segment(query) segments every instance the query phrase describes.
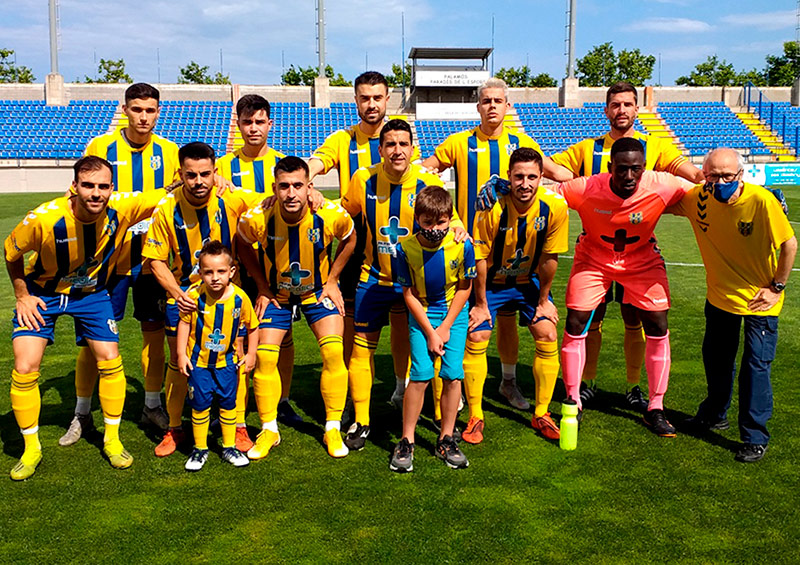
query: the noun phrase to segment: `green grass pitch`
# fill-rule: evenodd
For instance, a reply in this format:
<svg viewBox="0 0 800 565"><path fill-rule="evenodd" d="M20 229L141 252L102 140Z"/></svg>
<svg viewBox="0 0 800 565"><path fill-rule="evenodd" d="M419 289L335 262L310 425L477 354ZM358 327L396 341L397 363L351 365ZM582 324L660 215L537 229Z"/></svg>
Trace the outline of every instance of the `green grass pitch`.
<svg viewBox="0 0 800 565"><path fill-rule="evenodd" d="M617 308L609 308L601 356L597 408L587 411L576 452L563 452L529 427L530 414L511 408L498 397L499 362L494 344L489 353L489 377L486 384L486 439L482 445L463 447L472 465L465 471L451 471L431 455L435 439L428 402L418 433L415 472L402 477L388 471L389 453L400 432L400 415L387 404L394 382L387 330L376 355L372 434L365 449L342 460L330 459L321 443L324 415L319 389L320 356L305 322L295 325L296 361L292 397L307 422L296 429L281 427L283 442L266 459L239 470L222 463L213 447L207 467L196 475L184 472L185 453L158 460L152 453L157 436L137 425L143 402L138 326L129 315L121 325L121 349L129 381L121 438L136 460L131 470L114 471L103 458L99 434L66 449L56 443L70 421L75 399L73 377L75 352L72 322L63 318L43 362L41 434L45 457L35 477L21 484L0 477L3 522L0 531L0 563L83 562L135 563L332 562L579 562L796 563L800 493L800 388L796 376L800 338L798 275L789 282L773 376L775 407L769 453L760 464L744 465L732 460L739 433L736 428L700 439L681 433L674 439L655 438L624 405L625 379L621 320ZM666 403L668 416L675 425L694 412L706 389L700 351L703 330L704 270L687 220L665 216L657 231L663 252L669 265L673 305L670 315L673 363ZM0 470L7 474L22 452L22 441L12 413L8 394L12 359L9 336L13 296L7 279L0 287L0 307L6 329L0 348ZM4 195L0 216L0 234L4 238L25 213L51 194ZM527 398L533 398L532 340L522 333L518 379ZM571 261L562 257L553 293L564 317L564 290ZM787 190L792 221L800 221L800 194ZM247 414L252 433L259 424L256 412ZM579 221L573 213L570 239L578 233ZM94 420L102 427L102 417L95 397ZM734 396L730 417L735 425L738 403ZM554 399L564 397L560 380Z"/></svg>

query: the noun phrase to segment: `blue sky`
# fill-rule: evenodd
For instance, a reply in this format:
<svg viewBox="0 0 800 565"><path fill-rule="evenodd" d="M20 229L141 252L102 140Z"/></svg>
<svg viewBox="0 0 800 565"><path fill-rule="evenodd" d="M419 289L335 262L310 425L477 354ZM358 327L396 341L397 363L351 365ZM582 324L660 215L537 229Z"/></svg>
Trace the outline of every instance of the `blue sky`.
<svg viewBox="0 0 800 565"><path fill-rule="evenodd" d="M60 71L67 81L95 73L95 60L124 58L134 80L157 82L160 72L161 82L176 82L179 68L192 60L209 67L212 73L220 70L220 48L223 55L223 69L235 83L277 84L283 65L316 65L315 0L223 0L107 2L85 0L60 0ZM405 55L412 46L490 46L492 14L495 18L495 68L528 64L535 73L545 72L562 79L565 67L565 8L569 0L519 0L490 3L471 0L326 0L327 61L349 79L369 67L386 73L401 57L401 14L405 12ZM611 40L616 49L638 48L661 59L661 83L668 85L713 53L733 64L739 70L763 67L766 54L781 54L783 41L795 40L796 2L788 0L714 2L698 0L578 0L576 50L579 58L595 45ZM40 83L49 70L48 10L46 0L17 0L0 3L0 47L15 49L18 63L31 67ZM659 82L658 62L651 83Z"/></svg>

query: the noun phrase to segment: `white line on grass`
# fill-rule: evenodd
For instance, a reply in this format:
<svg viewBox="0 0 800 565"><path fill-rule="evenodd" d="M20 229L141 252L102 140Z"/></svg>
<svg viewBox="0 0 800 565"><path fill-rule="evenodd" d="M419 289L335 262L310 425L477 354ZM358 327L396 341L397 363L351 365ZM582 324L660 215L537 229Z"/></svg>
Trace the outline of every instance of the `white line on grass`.
<svg viewBox="0 0 800 565"><path fill-rule="evenodd" d="M666 262L665 264L668 266L694 267L704 267L704 264L689 263L675 262ZM561 255L560 254L559 258L569 259L573 259L575 256ZM791 272L800 272L800 268L793 268Z"/></svg>

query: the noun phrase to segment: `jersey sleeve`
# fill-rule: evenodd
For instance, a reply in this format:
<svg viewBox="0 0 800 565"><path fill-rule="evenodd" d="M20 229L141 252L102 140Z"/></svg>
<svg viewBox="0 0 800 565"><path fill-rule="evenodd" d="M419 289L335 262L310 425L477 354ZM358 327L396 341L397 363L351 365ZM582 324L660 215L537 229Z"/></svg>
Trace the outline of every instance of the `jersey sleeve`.
<svg viewBox="0 0 800 565"><path fill-rule="evenodd" d="M413 280L411 274L411 269L408 263L407 255L402 248L402 244L397 244L396 250L397 256L397 260L396 264L397 268L397 281L401 286L408 287L413 287Z"/></svg>
<svg viewBox="0 0 800 565"><path fill-rule="evenodd" d="M551 217L551 228L548 232L545 242L542 249L544 253L556 254L568 251L569 245L569 222L568 209L564 202L559 205L551 205L550 211ZM560 199L561 197L555 195L554 199Z"/></svg>
<svg viewBox="0 0 800 565"><path fill-rule="evenodd" d="M352 177L348 186L347 190L343 195L341 199L341 206L349 213L351 217L356 217L363 212L363 195L365 192L365 183L364 176L368 174L367 170L359 169Z"/></svg>
<svg viewBox="0 0 800 565"><path fill-rule="evenodd" d="M333 133L327 137L322 146L319 147L313 152L312 157L318 159L322 162L323 166L322 174L325 174L338 165L339 159L338 147L339 145L339 137L342 135L347 135L347 133L340 130Z"/></svg>
<svg viewBox="0 0 800 565"><path fill-rule="evenodd" d="M166 214L166 201L162 200L161 204L157 207L153 215L153 220L147 232L145 244L142 251L142 255L144 258L164 261L168 260L170 252L173 247L173 239L172 220Z"/></svg>
<svg viewBox="0 0 800 565"><path fill-rule="evenodd" d="M651 172L655 177L654 183L667 188L667 192L664 195L667 207L671 206L681 201L689 187L683 180L667 172ZM645 170L645 175L649 172Z"/></svg>
<svg viewBox="0 0 800 565"><path fill-rule="evenodd" d="M694 191L689 191L677 202L665 209L665 213L680 216L688 217L692 201L694 197Z"/></svg>
<svg viewBox="0 0 800 565"><path fill-rule="evenodd" d="M180 311L179 314L180 320L187 323L191 325L193 316L197 311L188 312ZM196 305L199 298L199 294L198 287L192 287L187 290L187 295Z"/></svg>
<svg viewBox="0 0 800 565"><path fill-rule="evenodd" d="M14 229L6 239L4 244L6 261L13 262L23 258L28 251L39 251L42 241L40 220L35 211L31 211L25 217Z"/></svg>
<svg viewBox="0 0 800 565"><path fill-rule="evenodd" d="M90 142L86 148L84 152L84 156L96 156L100 157L105 158L106 152L100 150L100 137L94 137Z"/></svg>
<svg viewBox="0 0 800 565"><path fill-rule="evenodd" d="M241 325L249 331L252 331L258 329L260 323L254 309L251 301L247 295L240 289L240 295L242 298L242 303L240 317Z"/></svg>
<svg viewBox="0 0 800 565"><path fill-rule="evenodd" d="M464 255L462 265L462 279L474 279L477 275L475 250L472 243L468 240L463 241L464 251Z"/></svg>
<svg viewBox="0 0 800 565"><path fill-rule="evenodd" d="M475 235L474 254L476 260L480 260L487 259L491 252L491 247L495 236L494 229L496 209L497 211L500 205L495 204L492 209L484 211L478 212L475 221Z"/></svg>
<svg viewBox="0 0 800 565"><path fill-rule="evenodd" d="M770 238L775 249L779 248L782 244L794 236L794 231L790 224L788 219L777 199L771 194L764 196L769 229Z"/></svg>
<svg viewBox="0 0 800 565"><path fill-rule="evenodd" d="M672 174L676 174L679 167L684 163L688 161L675 146L675 145L668 140L657 137L658 141L658 156L654 168L658 171L664 171Z"/></svg>
<svg viewBox="0 0 800 565"><path fill-rule="evenodd" d="M240 217L237 228L237 233L249 244L253 244L264 240L264 236L266 229L264 214L263 210L259 205L243 213Z"/></svg>
<svg viewBox="0 0 800 565"><path fill-rule="evenodd" d="M354 223L351 217L343 207L331 201L326 200L325 207L332 220L331 225L333 237L341 241L347 238L353 233L354 227Z"/></svg>
<svg viewBox="0 0 800 565"><path fill-rule="evenodd" d="M550 158L553 162L570 170L574 175L578 176L581 166L583 150L582 152L581 142L574 144L562 152L551 155Z"/></svg>
<svg viewBox="0 0 800 565"><path fill-rule="evenodd" d="M555 193L561 195L566 201L568 206L573 209L577 209L583 201L584 194L587 186L588 177L581 177L554 186L550 189Z"/></svg>
<svg viewBox="0 0 800 565"><path fill-rule="evenodd" d="M544 154L539 144L531 136L525 135L520 137L520 147L527 147L533 149L539 153L540 155L544 157Z"/></svg>
<svg viewBox="0 0 800 565"><path fill-rule="evenodd" d="M111 196L114 202L114 208L124 215L133 224L137 223L150 217L159 203L167 194L166 189L158 189L145 192L116 192Z"/></svg>
<svg viewBox="0 0 800 565"><path fill-rule="evenodd" d="M264 199L264 195L250 190L243 190L239 189L231 193L231 201L235 203L235 208L238 215L242 214L249 210L259 206Z"/></svg>
<svg viewBox="0 0 800 565"><path fill-rule="evenodd" d="M434 150L434 155L445 169L446 168L453 166L456 160L457 144L458 134L451 134Z"/></svg>

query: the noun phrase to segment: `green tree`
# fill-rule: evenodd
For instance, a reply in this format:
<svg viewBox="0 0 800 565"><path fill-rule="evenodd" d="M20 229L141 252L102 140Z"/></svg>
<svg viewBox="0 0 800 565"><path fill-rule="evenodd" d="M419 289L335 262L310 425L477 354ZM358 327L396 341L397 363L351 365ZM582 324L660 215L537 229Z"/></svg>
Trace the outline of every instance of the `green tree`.
<svg viewBox="0 0 800 565"><path fill-rule="evenodd" d="M305 67L298 66L296 69L293 64L281 75L281 84L299 86L297 85L313 86L315 78L319 76L318 68L313 66ZM326 77L330 79L330 86L352 86L352 82L345 79L341 73L334 74L334 70L330 65L326 65L325 70Z"/></svg>
<svg viewBox="0 0 800 565"><path fill-rule="evenodd" d="M0 83L32 83L36 80L30 67L16 65L14 58L14 50L0 48Z"/></svg>
<svg viewBox="0 0 800 565"><path fill-rule="evenodd" d="M405 75L402 74L402 67L398 64L392 64L391 75L385 75L390 88L401 87L405 84L405 86L409 86L411 82L411 76L412 68L410 63L405 63Z"/></svg>
<svg viewBox="0 0 800 565"><path fill-rule="evenodd" d="M611 42L607 42L592 48L584 57L575 61L581 86L607 86L619 81L625 81L637 86L641 86L652 77L652 73L656 60L655 56L642 54L640 49L622 50L616 53Z"/></svg>
<svg viewBox="0 0 800 565"><path fill-rule="evenodd" d="M695 66L689 75L676 78L676 85L694 86L696 87L705 86L730 86L738 84L740 75L735 70L732 64L728 63L724 60L721 60L715 55L708 57L706 61Z"/></svg>
<svg viewBox="0 0 800 565"><path fill-rule="evenodd" d="M84 83L132 83L133 79L125 70L125 64L124 59L114 60L108 60L101 58L98 67L98 78L94 79L85 75Z"/></svg>
<svg viewBox="0 0 800 565"><path fill-rule="evenodd" d="M791 86L796 78L800 75L800 46L795 42L784 42L783 46L784 54L780 56L768 55L766 58L766 66L764 70L765 81L771 86Z"/></svg>
<svg viewBox="0 0 800 565"><path fill-rule="evenodd" d="M546 73L541 73L537 75L532 75L530 70L527 65L517 68L512 67L506 68L502 68L496 72L495 77L502 79L510 87L553 87L557 85L557 81Z"/></svg>
<svg viewBox="0 0 800 565"><path fill-rule="evenodd" d="M761 72L754 68L752 70L739 73L736 83L738 85L742 85L751 82L756 86L767 86L768 84L767 77L765 72Z"/></svg>
<svg viewBox="0 0 800 565"><path fill-rule="evenodd" d="M631 50L623 50L618 53L617 60L617 73L616 80L629 82L631 85L640 86L652 77L653 69L656 61L656 57L652 55L643 55L639 48Z"/></svg>
<svg viewBox="0 0 800 565"><path fill-rule="evenodd" d="M193 60L187 65L179 69L178 84L230 84L230 80L229 75L223 75L220 71L213 76L209 76L209 67L200 65Z"/></svg>

